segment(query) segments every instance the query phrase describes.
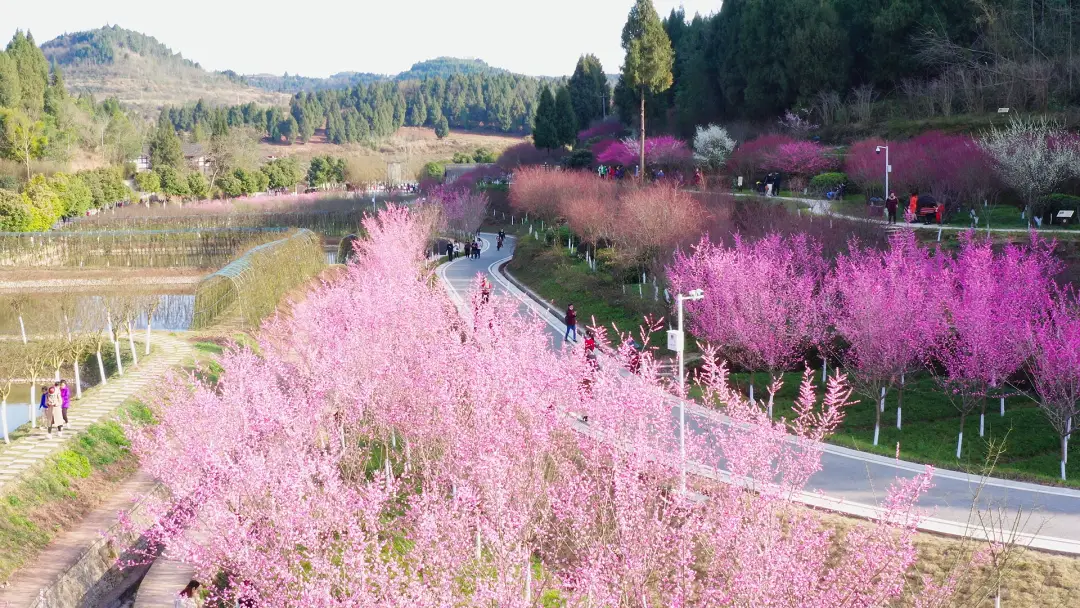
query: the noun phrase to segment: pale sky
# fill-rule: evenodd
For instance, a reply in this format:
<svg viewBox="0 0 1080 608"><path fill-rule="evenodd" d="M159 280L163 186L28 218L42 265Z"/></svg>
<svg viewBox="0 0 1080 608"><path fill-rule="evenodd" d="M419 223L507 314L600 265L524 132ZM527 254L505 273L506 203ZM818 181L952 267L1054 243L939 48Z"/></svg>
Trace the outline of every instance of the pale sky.
<svg viewBox="0 0 1080 608"><path fill-rule="evenodd" d="M167 3L160 0L53 0L42 3L14 0L5 0L0 15L0 35L6 42L17 28L31 31L39 44L66 32L75 32L113 24L154 36L170 48L212 70L231 69L239 73L299 74L318 78L345 71L394 74L408 69L413 63L439 56L474 57L517 73L554 76L571 74L580 53L596 53L608 73L617 72L623 59L619 36L633 0L325 0L316 2L272 0L187 0ZM660 17L683 5L689 18L697 11L703 15L718 11L722 0L653 0Z"/></svg>

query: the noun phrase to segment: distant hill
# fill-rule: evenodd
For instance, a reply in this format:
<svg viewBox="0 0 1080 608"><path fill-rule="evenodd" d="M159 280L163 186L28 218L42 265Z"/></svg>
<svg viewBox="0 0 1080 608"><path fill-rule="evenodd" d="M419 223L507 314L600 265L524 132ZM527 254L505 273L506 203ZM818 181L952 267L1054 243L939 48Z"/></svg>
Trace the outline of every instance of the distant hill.
<svg viewBox="0 0 1080 608"><path fill-rule="evenodd" d="M224 71L223 74L235 82L270 91L289 93L304 92L352 87L358 84L368 84L390 79L388 76L370 73L352 72L344 72L335 74L327 78L317 78L286 74L279 76L269 74L239 75L231 71Z"/></svg>
<svg viewBox="0 0 1080 608"><path fill-rule="evenodd" d="M434 76L448 77L452 74L485 74L508 73L508 71L500 68L495 68L478 59L465 59L449 57L440 57L414 64L408 71L400 73L394 79L398 81L417 80Z"/></svg>
<svg viewBox="0 0 1080 608"><path fill-rule="evenodd" d="M400 82L418 80L436 76L445 77L455 74L490 74L510 73L504 69L492 67L482 60L447 57L441 57L416 63L408 70L394 76L390 76L359 72L344 72L332 75L328 78L314 78L287 74L280 76L266 74L248 75L238 75L230 71L222 73L235 82L270 91L291 93L346 88L361 84L392 80Z"/></svg>
<svg viewBox="0 0 1080 608"><path fill-rule="evenodd" d="M95 30L65 34L40 45L49 61L63 67L67 87L76 93L87 92L98 98L115 97L124 105L138 110L148 117L155 117L163 105L181 105L201 99L213 104L234 104L252 102L276 106L287 103L288 96L254 87L220 73L208 72L198 64L173 51L153 37L116 26L108 26Z"/></svg>

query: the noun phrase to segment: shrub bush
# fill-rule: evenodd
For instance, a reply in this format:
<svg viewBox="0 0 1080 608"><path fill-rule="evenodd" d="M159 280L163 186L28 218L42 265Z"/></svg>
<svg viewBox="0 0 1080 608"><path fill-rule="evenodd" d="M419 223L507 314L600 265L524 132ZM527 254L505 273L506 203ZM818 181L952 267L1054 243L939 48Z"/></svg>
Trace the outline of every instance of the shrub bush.
<svg viewBox="0 0 1080 608"><path fill-rule="evenodd" d="M1047 196L1042 199L1042 207L1047 211L1046 215L1047 221L1053 221L1058 211L1065 210L1072 210L1076 213L1069 223L1076 223L1080 217L1080 196L1056 193Z"/></svg>
<svg viewBox="0 0 1080 608"><path fill-rule="evenodd" d="M847 183L848 179L847 175L842 172L825 172L814 177L810 180L809 187L810 193L816 195L822 195L836 187L838 184Z"/></svg>
<svg viewBox="0 0 1080 608"><path fill-rule="evenodd" d="M563 166L570 169L587 169L593 164L594 160L593 154L587 149L579 149L574 151L562 160Z"/></svg>

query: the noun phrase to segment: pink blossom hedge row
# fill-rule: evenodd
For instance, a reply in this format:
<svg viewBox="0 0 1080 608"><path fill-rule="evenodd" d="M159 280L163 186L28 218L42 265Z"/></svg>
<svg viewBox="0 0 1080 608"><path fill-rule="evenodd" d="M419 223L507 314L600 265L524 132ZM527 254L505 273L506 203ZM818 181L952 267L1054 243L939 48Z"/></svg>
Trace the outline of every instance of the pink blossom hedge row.
<svg viewBox="0 0 1080 608"><path fill-rule="evenodd" d="M541 597L558 598L568 606L882 606L909 590L914 598L950 594L966 564L941 581L908 579L914 558L915 503L930 481L928 472L900 483L888 494L886 515L839 533L790 499L820 467L819 440L839 423L850 394L841 375L834 376L822 400L808 379L802 384L793 421L778 423L728 388L726 368L712 364L699 381L740 425L714 426L688 439L688 456L699 464L753 480L754 491L691 477L688 495L679 492L680 460L671 408L648 352L640 376L625 377L614 360L595 370L580 353L552 351L541 319L519 316L516 300L495 296L486 303L476 291L460 314L424 265L427 219L394 207L365 222L367 237L342 279L315 287L288 314L269 321L258 336L259 352L235 347L223 356L217 384L195 377L172 377L151 402L158 425L134 434L131 445L150 474L162 480L171 498L150 498L149 511L157 523L146 534L171 557L194 565L201 580L226 579L216 597L268 607L355 607L536 606ZM590 416L587 430L574 421L581 412Z"/></svg>

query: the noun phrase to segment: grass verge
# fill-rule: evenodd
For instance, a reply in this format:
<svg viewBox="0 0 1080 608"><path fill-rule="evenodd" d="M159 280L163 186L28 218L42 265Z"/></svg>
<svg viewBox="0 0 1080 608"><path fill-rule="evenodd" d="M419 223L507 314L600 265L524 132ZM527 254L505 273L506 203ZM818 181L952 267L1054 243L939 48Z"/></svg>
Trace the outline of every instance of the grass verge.
<svg viewBox="0 0 1080 608"><path fill-rule="evenodd" d="M654 301L651 285L643 288L644 297L640 296L636 285L624 285L620 279L600 266L600 271L590 271L584 260L570 254L565 247L551 247L539 240L522 236L518 241L513 258L508 267L513 276L527 285L557 309L565 309L568 304L573 303L578 312L579 323L583 326L593 324L610 328L614 326L623 331L636 331L647 314L657 319L667 316L667 307L663 300ZM658 344L659 335L653 335L653 344Z"/></svg>
<svg viewBox="0 0 1080 608"><path fill-rule="evenodd" d="M66 526L83 518L114 491L116 487L137 470L139 461L128 449L129 444L122 426L124 421L142 426L152 423L151 411L142 403L130 402L120 408L112 419L94 424L78 434L65 449L48 457L6 488L0 499L0 580L7 581L15 571L29 563Z"/></svg>

